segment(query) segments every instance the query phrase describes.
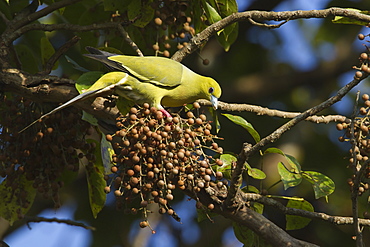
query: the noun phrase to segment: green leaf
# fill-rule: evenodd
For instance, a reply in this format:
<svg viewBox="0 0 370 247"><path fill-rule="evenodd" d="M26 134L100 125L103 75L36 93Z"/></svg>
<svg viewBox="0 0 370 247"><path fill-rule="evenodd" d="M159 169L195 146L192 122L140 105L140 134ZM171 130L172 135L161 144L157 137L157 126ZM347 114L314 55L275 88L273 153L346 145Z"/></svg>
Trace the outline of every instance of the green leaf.
<svg viewBox="0 0 370 247"><path fill-rule="evenodd" d="M212 24L216 22L221 20L222 18L218 12L217 13L216 9L211 6L208 2L204 1L203 2L205 9L206 15L210 23Z"/></svg>
<svg viewBox="0 0 370 247"><path fill-rule="evenodd" d="M234 23L224 28L223 30L217 37L218 42L223 46L225 51L228 52L231 46L236 40L238 36L238 23Z"/></svg>
<svg viewBox="0 0 370 247"><path fill-rule="evenodd" d="M2 12L7 19L10 20L12 19L12 16L9 4L6 1L2 0L0 2L0 12Z"/></svg>
<svg viewBox="0 0 370 247"><path fill-rule="evenodd" d="M78 22L79 25L90 25L93 23L98 23L105 22L111 18L111 12L105 11L104 10L104 6L101 4L97 4L95 5L87 8L83 8L79 9L79 12L77 16L79 17ZM97 42L97 40L95 36L94 42L98 43Z"/></svg>
<svg viewBox="0 0 370 247"><path fill-rule="evenodd" d="M135 103L134 102L123 97L119 97L116 101L116 105L120 113L124 116L130 111L131 107L135 105Z"/></svg>
<svg viewBox="0 0 370 247"><path fill-rule="evenodd" d="M106 140L105 135L102 135L101 142L101 148L102 160L104 167L104 174L107 175L112 173L111 170L112 164L113 166L112 158L114 151L112 146L111 143Z"/></svg>
<svg viewBox="0 0 370 247"><path fill-rule="evenodd" d="M12 186L6 186L6 178L0 185L0 196L1 200L0 207L0 216L8 221L9 221L10 225L14 225L12 224L19 219L18 215L24 215L28 212L32 205L34 201L36 195L36 191L33 187L33 182L26 179L24 175L22 175L12 183L18 187L13 191ZM22 201L22 205L20 204Z"/></svg>
<svg viewBox="0 0 370 247"><path fill-rule="evenodd" d="M223 177L226 179L231 179L231 172L232 166L237 160L237 159L236 155L227 153L220 155L220 160L223 161L223 165L221 166L216 166L216 171L219 171L223 173Z"/></svg>
<svg viewBox="0 0 370 247"><path fill-rule="evenodd" d="M39 72L38 63L32 51L28 46L21 44L14 46L17 54L17 56L21 64L22 69L28 72L33 74Z"/></svg>
<svg viewBox="0 0 370 247"><path fill-rule="evenodd" d="M284 189L286 190L291 187L294 187L300 184L302 180L302 175L298 173L298 174L288 170L281 161L278 164L278 172L284 185Z"/></svg>
<svg viewBox="0 0 370 247"><path fill-rule="evenodd" d="M211 210L204 208L200 208L202 209L197 209L197 222L201 222L205 220L209 220L209 219L218 215L219 214L209 211Z"/></svg>
<svg viewBox="0 0 370 247"><path fill-rule="evenodd" d="M99 212L101 211L105 204L106 198L106 193L103 191L106 185L106 181L104 179L104 167L102 161L100 143L92 139L88 139L87 142L93 142L96 144L96 148L94 154L96 157L95 162L86 166L87 178L89 195L89 199L91 208L94 218L96 218Z"/></svg>
<svg viewBox="0 0 370 247"><path fill-rule="evenodd" d="M258 242L258 236L256 236L254 232L247 227L236 222L232 222L234 233L236 237L240 242L244 244L244 246L242 247L249 247L256 246L256 242Z"/></svg>
<svg viewBox="0 0 370 247"><path fill-rule="evenodd" d="M14 14L20 11L28 6L30 1L28 0L21 0L13 1L7 0L8 3L11 9L13 14Z"/></svg>
<svg viewBox="0 0 370 247"><path fill-rule="evenodd" d="M238 11L238 7L237 2L236 0L217 0L218 5L221 12L221 16L227 16Z"/></svg>
<svg viewBox="0 0 370 247"><path fill-rule="evenodd" d="M152 8L150 4L153 1L148 1L144 3L143 5L141 0L137 0L133 1L129 4L127 12L129 20L133 20L134 21L133 25L138 27L143 28L153 19L155 10Z"/></svg>
<svg viewBox="0 0 370 247"><path fill-rule="evenodd" d="M266 178L266 174L261 170L257 168L253 168L247 163L245 163L245 166L247 170L248 175L256 179L264 179Z"/></svg>
<svg viewBox="0 0 370 247"><path fill-rule="evenodd" d="M98 119L94 118L96 117L91 114L84 111L82 111L82 117L81 119L89 123L94 126L98 126Z"/></svg>
<svg viewBox="0 0 370 247"><path fill-rule="evenodd" d="M114 11L118 10L122 12L126 10L127 10L128 5L134 0L104 0L104 10L107 11Z"/></svg>
<svg viewBox="0 0 370 247"><path fill-rule="evenodd" d="M221 155L220 156L220 160L224 161L222 166L218 166L217 171L223 172L227 170L230 170L234 162L235 163L237 161L237 157L233 154L226 153Z"/></svg>
<svg viewBox="0 0 370 247"><path fill-rule="evenodd" d="M193 0L193 5L192 3L193 8L192 10L194 15L193 17L195 33L198 33L205 29L207 27L203 20L203 8L198 7L201 6L201 0Z"/></svg>
<svg viewBox="0 0 370 247"><path fill-rule="evenodd" d="M298 161L292 156L284 153L284 152L277 148L267 148L269 149L265 150L264 154L273 153L280 154L284 156L287 160L292 170L291 171L296 173L300 173L301 171L301 167Z"/></svg>
<svg viewBox="0 0 370 247"><path fill-rule="evenodd" d="M286 230L295 230L303 228L309 224L311 220L311 219L299 216L291 215L286 215ZM292 208L294 208L304 210L311 212L314 212L314 209L312 205L307 201L288 200L287 207Z"/></svg>
<svg viewBox="0 0 370 247"><path fill-rule="evenodd" d="M219 0L217 1L211 1L209 3L202 4L206 6L205 9L206 15L208 19L212 24L220 20L225 17L237 12L238 11L237 2L234 0ZM226 52L229 51L231 45L234 43L238 36L238 23L233 23L217 33L217 39L224 48Z"/></svg>
<svg viewBox="0 0 370 247"><path fill-rule="evenodd" d="M41 53L42 63L45 67L45 65L53 54L55 53L55 49L54 48L47 37L43 36L40 41ZM55 70L58 66L58 60L53 66L53 68L51 69Z"/></svg>
<svg viewBox="0 0 370 247"><path fill-rule="evenodd" d="M333 180L321 173L313 171L304 171L302 174L304 178L312 184L314 191L316 200L322 197L325 197L333 193L335 189L335 184Z"/></svg>
<svg viewBox="0 0 370 247"><path fill-rule="evenodd" d="M245 193L254 193L258 194L260 193L258 189L254 186L250 185L247 185L242 188L240 189Z"/></svg>
<svg viewBox="0 0 370 247"><path fill-rule="evenodd" d="M368 26L369 23L367 22L354 19L348 17L340 16L335 16L332 22L338 24L352 24L364 26ZM369 15L370 15L370 11L366 11L350 8L346 8L347 10L356 11L362 14Z"/></svg>
<svg viewBox="0 0 370 247"><path fill-rule="evenodd" d="M103 72L97 71L92 71L82 74L76 81L76 82L75 86L78 91L80 94L84 92L83 91L91 87L103 74Z"/></svg>
<svg viewBox="0 0 370 247"><path fill-rule="evenodd" d="M228 114L221 114L226 117L231 121L236 124L241 126L249 132L252 136L256 143L260 141L260 137L257 131L253 128L252 124L251 124L248 122L243 118L239 116Z"/></svg>

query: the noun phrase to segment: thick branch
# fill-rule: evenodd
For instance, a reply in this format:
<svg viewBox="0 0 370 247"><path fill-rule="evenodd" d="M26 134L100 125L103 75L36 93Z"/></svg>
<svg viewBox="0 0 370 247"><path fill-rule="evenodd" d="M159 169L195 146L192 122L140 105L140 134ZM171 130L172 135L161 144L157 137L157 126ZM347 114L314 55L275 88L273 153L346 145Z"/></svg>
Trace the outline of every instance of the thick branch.
<svg viewBox="0 0 370 247"><path fill-rule="evenodd" d="M19 70L15 69L7 69L0 73L0 87L2 91L7 91L16 93L20 95L25 96L37 102L51 102L58 103L67 101L78 95L78 93L74 86L75 82L73 80L47 75L30 75ZM89 101L89 100L76 103L75 106L95 116L100 119L111 120L115 121L115 117L118 112L116 108L105 108L103 98L99 97L93 102ZM28 86L32 85L32 87Z"/></svg>
<svg viewBox="0 0 370 247"><path fill-rule="evenodd" d="M203 189L195 195L190 189L185 191L189 196L200 201L204 205L215 204L214 212L232 220L233 221L238 223L249 228L266 241L273 246L279 247L290 246L299 246L316 247L317 245L300 240L297 239L291 236L285 231L263 216L263 215L256 212L246 206L247 201L243 201L242 197L238 193L237 197L239 202L238 207L231 210L230 208L226 208L224 203L223 205L217 197L223 197L222 192L218 191L212 187L208 187L210 188Z"/></svg>

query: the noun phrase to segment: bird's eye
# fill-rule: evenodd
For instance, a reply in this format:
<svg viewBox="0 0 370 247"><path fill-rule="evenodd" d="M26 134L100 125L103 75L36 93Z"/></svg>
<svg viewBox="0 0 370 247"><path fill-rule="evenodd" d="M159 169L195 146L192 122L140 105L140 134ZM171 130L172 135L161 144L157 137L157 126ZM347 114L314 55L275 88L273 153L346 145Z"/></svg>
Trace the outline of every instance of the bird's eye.
<svg viewBox="0 0 370 247"><path fill-rule="evenodd" d="M214 91L214 88L212 87L209 88L209 92L211 95Z"/></svg>

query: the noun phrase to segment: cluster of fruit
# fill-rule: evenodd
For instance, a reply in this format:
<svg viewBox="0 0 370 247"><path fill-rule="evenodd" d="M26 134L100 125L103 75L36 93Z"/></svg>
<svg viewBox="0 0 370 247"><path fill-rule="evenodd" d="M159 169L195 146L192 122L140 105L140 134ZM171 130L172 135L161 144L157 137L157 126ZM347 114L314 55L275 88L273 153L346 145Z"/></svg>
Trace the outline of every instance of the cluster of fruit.
<svg viewBox="0 0 370 247"><path fill-rule="evenodd" d="M171 45L169 41L172 40L177 39L178 43L177 45L177 49L181 49L186 43L186 36L192 36L195 34L195 30L191 25L192 20L190 12L190 3L187 1L156 1L152 3L152 7L156 10L155 15L153 22L158 29L158 40L153 46L153 50L161 53L166 57L170 57L170 51Z"/></svg>
<svg viewBox="0 0 370 247"><path fill-rule="evenodd" d="M84 137L92 131L90 124L81 120L81 115L76 113L72 108L61 111L51 116L41 123L35 125L25 132L17 133L25 126L25 119L34 119L36 114L41 114L37 105L30 101L18 96L8 96L2 95L1 100L1 114L0 123L1 127L0 136L0 177L6 177L4 184L13 191L14 195L18 201L18 205L27 208L32 201L27 200L27 194L30 189L23 188L31 184L45 198L51 198L54 202L56 208L60 207L59 190L64 185L63 177L73 174L77 174L79 167L79 159L86 156L92 163L95 157L93 155L95 147L94 143L87 143ZM82 149L84 153L80 152Z"/></svg>
<svg viewBox="0 0 370 247"><path fill-rule="evenodd" d="M346 141L350 141L353 145L350 150L351 157L349 159L349 167L359 169L363 166L366 166L363 175L364 179L370 179L370 167L368 162L370 153L370 141L369 136L370 120L369 116L370 102L370 96L367 94L362 94L363 105L359 110L359 116L354 119L353 128L353 133L351 133L351 123L338 123L336 126L337 130L341 131L344 130L345 134L339 137L339 141L343 142ZM369 185L366 181L362 181L358 189L358 194L361 195L369 189ZM354 184L355 174L351 177L347 181L352 190Z"/></svg>
<svg viewBox="0 0 370 247"><path fill-rule="evenodd" d="M174 189L186 190L190 188L195 194L204 188L211 186L226 186L223 182L223 174L214 170L212 166L223 165L222 161L214 157L224 151L215 141L218 137L211 133L211 125L204 114L194 115L193 111L188 111L185 119L176 114L169 118L164 117L161 111L151 108L145 103L142 108L131 108L130 113L117 119L117 127L121 128L113 135L106 135L107 140L111 142L115 150L113 161L117 164L111 168L114 176L109 178L108 185L105 190L108 194L112 189L117 200L117 208L125 207L127 212L136 213L138 209L143 211L144 219L140 224L141 228L150 225L147 221L147 206L151 203L158 203L160 213L166 213L179 220L178 216L169 203L174 199ZM194 112L199 112L199 104L194 102Z"/></svg>

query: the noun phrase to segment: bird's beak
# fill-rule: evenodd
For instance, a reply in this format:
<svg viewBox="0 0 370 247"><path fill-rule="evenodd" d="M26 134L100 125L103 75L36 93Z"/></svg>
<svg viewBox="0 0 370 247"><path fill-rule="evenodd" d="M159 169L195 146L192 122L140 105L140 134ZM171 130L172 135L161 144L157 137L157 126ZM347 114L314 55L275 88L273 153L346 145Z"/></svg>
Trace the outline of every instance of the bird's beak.
<svg viewBox="0 0 370 247"><path fill-rule="evenodd" d="M210 100L212 104L212 105L215 110L218 108L218 98L213 95L212 94Z"/></svg>

